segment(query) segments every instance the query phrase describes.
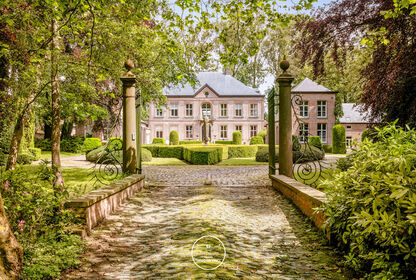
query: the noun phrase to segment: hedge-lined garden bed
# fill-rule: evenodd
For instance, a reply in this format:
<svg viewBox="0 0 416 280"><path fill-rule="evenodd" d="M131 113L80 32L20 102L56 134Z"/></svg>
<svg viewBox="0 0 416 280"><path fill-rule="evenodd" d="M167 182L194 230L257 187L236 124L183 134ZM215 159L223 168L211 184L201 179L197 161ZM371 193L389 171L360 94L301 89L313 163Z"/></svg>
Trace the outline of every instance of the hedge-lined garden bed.
<svg viewBox="0 0 416 280"><path fill-rule="evenodd" d="M221 161L222 161L223 151L222 147L218 147L212 146L210 147L190 147L184 148L183 152L184 158L186 161L192 164L199 165L210 165L215 164Z"/></svg>

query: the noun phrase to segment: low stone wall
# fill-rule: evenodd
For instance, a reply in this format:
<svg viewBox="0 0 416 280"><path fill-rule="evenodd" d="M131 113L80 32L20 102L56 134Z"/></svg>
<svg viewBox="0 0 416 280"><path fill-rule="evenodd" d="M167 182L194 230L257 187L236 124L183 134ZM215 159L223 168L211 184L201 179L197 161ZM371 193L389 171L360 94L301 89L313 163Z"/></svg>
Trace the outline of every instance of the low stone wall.
<svg viewBox="0 0 416 280"><path fill-rule="evenodd" d="M88 193L80 197L71 200L65 203L65 207L73 209L76 212L77 220L82 227L79 231L81 231L80 235L85 235L84 230L90 230L106 218L120 206L124 201L135 193L143 188L144 184L144 175L135 174L125 178L114 183L103 187L97 190Z"/></svg>
<svg viewBox="0 0 416 280"><path fill-rule="evenodd" d="M325 217L322 212L314 213L314 208L320 207L326 200L325 194L320 191L286 176L282 175L271 175L270 178L272 181L272 186L288 198L307 216L311 218L316 226L321 229L325 221ZM330 235L328 230L326 230L326 237L330 240Z"/></svg>

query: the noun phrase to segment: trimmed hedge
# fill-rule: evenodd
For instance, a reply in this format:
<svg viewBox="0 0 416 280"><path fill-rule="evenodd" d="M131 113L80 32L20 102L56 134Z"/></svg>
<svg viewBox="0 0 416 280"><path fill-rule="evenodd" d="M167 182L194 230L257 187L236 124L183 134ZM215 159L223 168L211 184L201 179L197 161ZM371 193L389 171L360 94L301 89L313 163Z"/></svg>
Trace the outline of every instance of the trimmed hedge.
<svg viewBox="0 0 416 280"><path fill-rule="evenodd" d="M301 147L301 145L297 135L292 135L292 151L299 151Z"/></svg>
<svg viewBox="0 0 416 280"><path fill-rule="evenodd" d="M153 138L152 144L166 144L164 138L155 138L157 137Z"/></svg>
<svg viewBox="0 0 416 280"><path fill-rule="evenodd" d="M309 144L317 148L322 150L322 144L321 140L319 136L311 136L309 139Z"/></svg>
<svg viewBox="0 0 416 280"><path fill-rule="evenodd" d="M172 130L169 135L169 144L172 145L179 145L179 135L177 131L176 130Z"/></svg>
<svg viewBox="0 0 416 280"><path fill-rule="evenodd" d="M258 149L255 156L256 156L256 161L259 162L268 162L269 153L268 146L258 146ZM278 163L279 151L279 147L280 146L276 145L275 150L275 162Z"/></svg>
<svg viewBox="0 0 416 280"><path fill-rule="evenodd" d="M257 136L261 136L263 139L263 141L265 144L267 135L267 131L268 130L264 129L260 131Z"/></svg>
<svg viewBox="0 0 416 280"><path fill-rule="evenodd" d="M159 145L155 145L151 144L153 145L142 145L142 148L144 148L150 151L152 156L152 157L171 158L183 159L183 151L184 147L182 146L175 146Z"/></svg>
<svg viewBox="0 0 416 280"><path fill-rule="evenodd" d="M86 138L83 143L82 150L83 152L88 153L88 152L93 150L101 146L102 146L102 144L101 139L97 138Z"/></svg>
<svg viewBox="0 0 416 280"><path fill-rule="evenodd" d="M105 145L91 151L86 155L86 159L91 162L103 162L109 159L113 160L113 158L109 156L108 150L105 149ZM152 155L149 150L142 148L142 162L150 162L152 159ZM123 151L120 150L113 152L114 157L121 163L122 163L122 152Z"/></svg>
<svg viewBox="0 0 416 280"><path fill-rule="evenodd" d="M260 136L254 136L252 137L251 137L250 141L250 145L263 144L264 144L264 141L262 137Z"/></svg>
<svg viewBox="0 0 416 280"><path fill-rule="evenodd" d="M237 145L241 145L242 143L242 133L239 131L234 131L232 135L233 141L232 139L232 144Z"/></svg>
<svg viewBox="0 0 416 280"><path fill-rule="evenodd" d="M215 164L221 161L222 159L222 149L219 147L188 147L184 149L184 159L188 162L192 164L201 165L210 165Z"/></svg>
<svg viewBox="0 0 416 280"><path fill-rule="evenodd" d="M33 155L35 161L36 160L40 160L41 156L41 149L37 148L30 148L28 149L31 154Z"/></svg>
<svg viewBox="0 0 416 280"><path fill-rule="evenodd" d="M183 141L179 141L179 145L186 145L190 144L188 145L202 144L202 141L194 140L185 140Z"/></svg>
<svg viewBox="0 0 416 280"><path fill-rule="evenodd" d="M323 149L325 153L332 153L332 145L323 145Z"/></svg>
<svg viewBox="0 0 416 280"><path fill-rule="evenodd" d="M219 140L214 142L216 143L214 144L227 145L231 145L235 143L233 141L225 140Z"/></svg>
<svg viewBox="0 0 416 280"><path fill-rule="evenodd" d="M245 145L233 145L228 147L228 158L242 158L255 157L258 149L258 146L254 145L249 145L251 146Z"/></svg>
<svg viewBox="0 0 416 280"><path fill-rule="evenodd" d="M31 164L35 159L35 158L31 153L27 151L28 152L23 152L18 155L17 159L17 163L20 164Z"/></svg>
<svg viewBox="0 0 416 280"><path fill-rule="evenodd" d="M82 149L84 141L84 137L77 136L79 137L73 137L62 139L60 143L60 149L62 152L66 152L77 153L82 151ZM49 139L45 139L35 138L35 148L39 148L43 151L51 151L51 140Z"/></svg>
<svg viewBox="0 0 416 280"><path fill-rule="evenodd" d="M333 131L332 136L333 153L336 154L345 154L346 152L346 143L345 128L340 124L336 125L335 125L332 130Z"/></svg>
<svg viewBox="0 0 416 280"><path fill-rule="evenodd" d="M144 148L141 149L142 162L148 162L152 161L152 155L150 151Z"/></svg>
<svg viewBox="0 0 416 280"><path fill-rule="evenodd" d="M293 158L292 159L294 163L301 163L310 161L321 160L324 158L325 154L322 150L320 150L315 147L311 146L301 145L301 149L298 151L293 151L292 154ZM256 155L256 161L261 162L268 162L268 157L269 153L268 148L269 147L259 146ZM276 162L278 162L279 158L279 148L280 147L276 146Z"/></svg>

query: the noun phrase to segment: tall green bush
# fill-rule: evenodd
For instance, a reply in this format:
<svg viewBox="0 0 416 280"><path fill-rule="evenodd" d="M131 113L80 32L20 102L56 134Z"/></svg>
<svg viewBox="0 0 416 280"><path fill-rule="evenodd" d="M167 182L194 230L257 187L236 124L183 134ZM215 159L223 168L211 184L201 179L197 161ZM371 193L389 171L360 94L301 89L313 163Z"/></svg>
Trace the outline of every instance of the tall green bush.
<svg viewBox="0 0 416 280"><path fill-rule="evenodd" d="M170 132L169 137L169 144L172 145L179 145L179 135L177 131L175 130L174 130Z"/></svg>
<svg viewBox="0 0 416 280"><path fill-rule="evenodd" d="M333 147L332 149L334 154L345 154L346 152L346 143L345 128L340 124L336 125L335 125L332 130L332 143Z"/></svg>
<svg viewBox="0 0 416 280"><path fill-rule="evenodd" d="M263 138L260 136L255 136L251 137L250 141L250 145L263 144L264 144Z"/></svg>
<svg viewBox="0 0 416 280"><path fill-rule="evenodd" d="M232 135L233 140L232 141L233 144L236 145L241 145L242 143L242 133L239 131L234 131Z"/></svg>
<svg viewBox="0 0 416 280"><path fill-rule="evenodd" d="M319 136L311 136L309 139L309 144L319 149L323 149L321 140Z"/></svg>
<svg viewBox="0 0 416 280"><path fill-rule="evenodd" d="M266 143L267 131L268 130L264 129L260 131L257 136L259 136L263 138L263 143Z"/></svg>
<svg viewBox="0 0 416 280"><path fill-rule="evenodd" d="M328 218L326 223L332 234L332 238L345 252L346 264L359 273L366 279L415 279L416 275L416 183L416 130L406 131L392 124L382 129L377 129L377 141L372 142L366 141L359 144L359 149L350 156L351 164L345 171L335 174L333 179L324 181L321 187L327 191L327 202L322 210Z"/></svg>

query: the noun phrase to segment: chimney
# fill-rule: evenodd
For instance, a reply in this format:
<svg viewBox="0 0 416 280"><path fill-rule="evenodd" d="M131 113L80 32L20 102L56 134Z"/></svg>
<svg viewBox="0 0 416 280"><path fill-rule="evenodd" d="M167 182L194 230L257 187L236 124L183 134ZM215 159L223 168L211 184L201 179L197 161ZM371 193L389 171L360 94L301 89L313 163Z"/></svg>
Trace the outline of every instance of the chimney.
<svg viewBox="0 0 416 280"><path fill-rule="evenodd" d="M225 75L229 75L227 76L231 75L231 69L227 67L225 70Z"/></svg>

